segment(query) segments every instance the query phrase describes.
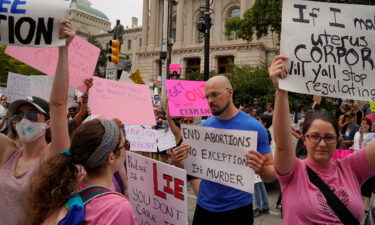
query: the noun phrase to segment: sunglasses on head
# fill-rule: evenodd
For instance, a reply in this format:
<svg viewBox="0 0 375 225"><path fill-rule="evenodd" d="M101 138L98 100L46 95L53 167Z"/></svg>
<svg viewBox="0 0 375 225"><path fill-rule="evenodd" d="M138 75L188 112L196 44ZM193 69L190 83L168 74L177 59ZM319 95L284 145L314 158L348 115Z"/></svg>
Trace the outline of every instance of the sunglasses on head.
<svg viewBox="0 0 375 225"><path fill-rule="evenodd" d="M31 111L26 113L17 113L13 114L12 119L17 122L21 121L24 117L25 118L30 121L34 122L38 121L39 117L41 114L39 112L33 111Z"/></svg>
<svg viewBox="0 0 375 225"><path fill-rule="evenodd" d="M73 112L78 111L78 108L76 107L70 107L68 110Z"/></svg>

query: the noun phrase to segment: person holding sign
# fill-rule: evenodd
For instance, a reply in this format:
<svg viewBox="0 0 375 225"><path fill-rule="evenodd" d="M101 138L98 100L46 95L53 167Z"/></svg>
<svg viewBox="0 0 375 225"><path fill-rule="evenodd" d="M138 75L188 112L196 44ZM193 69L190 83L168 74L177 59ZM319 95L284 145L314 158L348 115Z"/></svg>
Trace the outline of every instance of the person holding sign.
<svg viewBox="0 0 375 225"><path fill-rule="evenodd" d="M15 225L25 207L25 192L28 187L28 183L32 176L33 172L37 170L43 162L48 160L56 155L58 155L59 151L69 146L69 141L61 138L65 133L56 133L56 131L61 130L60 124L66 122L66 104L68 93L68 89L61 88L57 85L65 82L68 86L68 46L72 39L72 26L69 21L65 20L60 22L61 26L60 39L67 39L67 46L59 47L59 62L56 71L56 77L54 81L54 86L50 99L50 104L44 100L36 97L31 97L26 100L19 100L12 103L9 108L10 114L16 126L17 135L22 143L22 147L18 148L12 140L0 133L0 144L1 148L0 155L0 188L1 192L0 201L0 216L2 224ZM52 129L52 140L50 144L47 144L45 134L50 125ZM62 79L59 77L67 77Z"/></svg>
<svg viewBox="0 0 375 225"><path fill-rule="evenodd" d="M215 76L207 81L205 88L205 96L207 100L213 116L200 124L200 126L224 129L249 130L258 132L257 142L258 150L251 150L246 154L248 166L261 176L264 181L269 182L273 181L276 177L273 162L273 158L268 141L268 136L264 127L256 120L247 114L236 108L233 102L233 91L232 86L228 79L224 76ZM236 225L246 225L253 224L253 199L251 194L220 184L206 180L202 180L199 187L196 209L193 221L193 225L206 224L225 225L233 223L235 220ZM187 156L189 146L185 145L181 145L173 150L173 158L176 165L183 167L183 161Z"/></svg>
<svg viewBox="0 0 375 225"><path fill-rule="evenodd" d="M268 70L270 78L273 82L276 89L275 98L275 109L273 123L276 146L275 159L275 165L282 188L283 204L283 224L359 224L364 215L364 209L360 192L360 186L365 180L374 175L375 169L375 144L369 144L366 148L356 152L340 160L331 160L339 141L339 129L337 121L329 112L311 112L306 116L302 131L302 138L307 150L307 159L301 160L296 158L292 142L291 127L289 116L288 92L278 88L278 81L287 77L287 70L283 62L289 57L281 56L276 56Z"/></svg>

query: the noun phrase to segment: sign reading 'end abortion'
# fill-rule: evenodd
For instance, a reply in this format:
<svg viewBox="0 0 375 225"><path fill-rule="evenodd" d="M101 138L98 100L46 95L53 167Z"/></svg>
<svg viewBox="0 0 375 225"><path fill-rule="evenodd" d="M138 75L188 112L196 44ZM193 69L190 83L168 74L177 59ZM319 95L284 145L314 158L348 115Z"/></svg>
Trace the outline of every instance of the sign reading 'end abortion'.
<svg viewBox="0 0 375 225"><path fill-rule="evenodd" d="M289 78L280 81L280 88L294 92L316 95L370 101L375 101L375 80L374 71L375 29L374 6L367 6L343 4L322 3L313 1L289 0L283 0L283 10L281 44L281 54L289 57L287 64Z"/></svg>
<svg viewBox="0 0 375 225"><path fill-rule="evenodd" d="M189 156L185 161L185 168L188 174L197 177L212 181L247 192L253 193L254 187L255 175L254 171L247 166L246 159L244 155L249 150L253 150L257 149L257 132L253 131L229 130L186 125L182 125L182 131L183 143L190 146Z"/></svg>
<svg viewBox="0 0 375 225"><path fill-rule="evenodd" d="M58 36L60 27L59 21L66 18L68 14L70 1L66 0L0 0L0 44L7 45L34 46L32 47L56 47L65 45L65 40L60 40Z"/></svg>

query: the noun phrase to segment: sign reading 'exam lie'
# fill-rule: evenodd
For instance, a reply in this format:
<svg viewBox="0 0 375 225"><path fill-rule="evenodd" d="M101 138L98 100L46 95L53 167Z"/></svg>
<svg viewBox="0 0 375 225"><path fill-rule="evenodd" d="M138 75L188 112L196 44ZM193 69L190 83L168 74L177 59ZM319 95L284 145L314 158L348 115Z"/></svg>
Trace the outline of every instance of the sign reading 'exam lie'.
<svg viewBox="0 0 375 225"><path fill-rule="evenodd" d="M15 45L41 47L51 47L64 46L66 42L58 37L60 28L59 21L67 17L69 10L70 1L66 0L0 0L0 44L7 45Z"/></svg>
<svg viewBox="0 0 375 225"><path fill-rule="evenodd" d="M232 130L211 128L196 126L182 125L182 133L183 143L190 146L188 157L185 161L185 168L188 174L197 177L215 182L241 190L246 192L253 193L254 189L255 175L254 171L247 166L245 154L248 150L257 149L257 132L253 131Z"/></svg>
<svg viewBox="0 0 375 225"><path fill-rule="evenodd" d="M287 80L280 80L279 84L282 89L294 92L359 100L375 101L375 79L374 72L375 66L374 62L375 58L374 52L375 48L375 29L374 6L367 6L342 4L322 3L314 1L283 0L283 10L281 44L281 54L290 57L286 65L289 71Z"/></svg>
<svg viewBox="0 0 375 225"><path fill-rule="evenodd" d="M172 80L166 80L166 84L168 99L169 114L172 116L210 116L212 115L206 99L205 98L205 81L194 81Z"/></svg>
<svg viewBox="0 0 375 225"><path fill-rule="evenodd" d="M138 225L187 225L187 194L186 172L185 170L141 156L131 152L127 152L126 160L129 191L129 199L137 218Z"/></svg>

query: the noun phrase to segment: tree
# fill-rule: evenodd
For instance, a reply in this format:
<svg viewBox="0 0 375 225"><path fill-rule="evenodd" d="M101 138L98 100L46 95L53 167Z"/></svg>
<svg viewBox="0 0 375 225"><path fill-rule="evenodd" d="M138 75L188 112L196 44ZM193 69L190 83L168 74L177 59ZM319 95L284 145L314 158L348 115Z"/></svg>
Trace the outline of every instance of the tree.
<svg viewBox="0 0 375 225"><path fill-rule="evenodd" d="M282 0L256 0L252 8L248 9L244 14L243 18L234 18L230 19L225 22L225 32L228 36L231 32L235 32L238 38L249 41L252 41L254 34L258 39L268 35L269 31L274 32L280 37L281 29L282 5ZM318 0L321 2L344 3L352 4L375 5L374 0Z"/></svg>
<svg viewBox="0 0 375 225"><path fill-rule="evenodd" d="M9 56L4 53L6 46L0 45L0 85L2 86L6 86L8 74L8 72L11 72L24 75L42 75L43 73L37 70L36 70L29 66Z"/></svg>
<svg viewBox="0 0 375 225"><path fill-rule="evenodd" d="M97 41L95 37L91 36L86 40L90 43L94 45L100 49L100 53L98 61L96 67L94 75L101 77L105 77L105 75L102 70L102 68L105 68L107 60L106 51L99 42L100 41Z"/></svg>

